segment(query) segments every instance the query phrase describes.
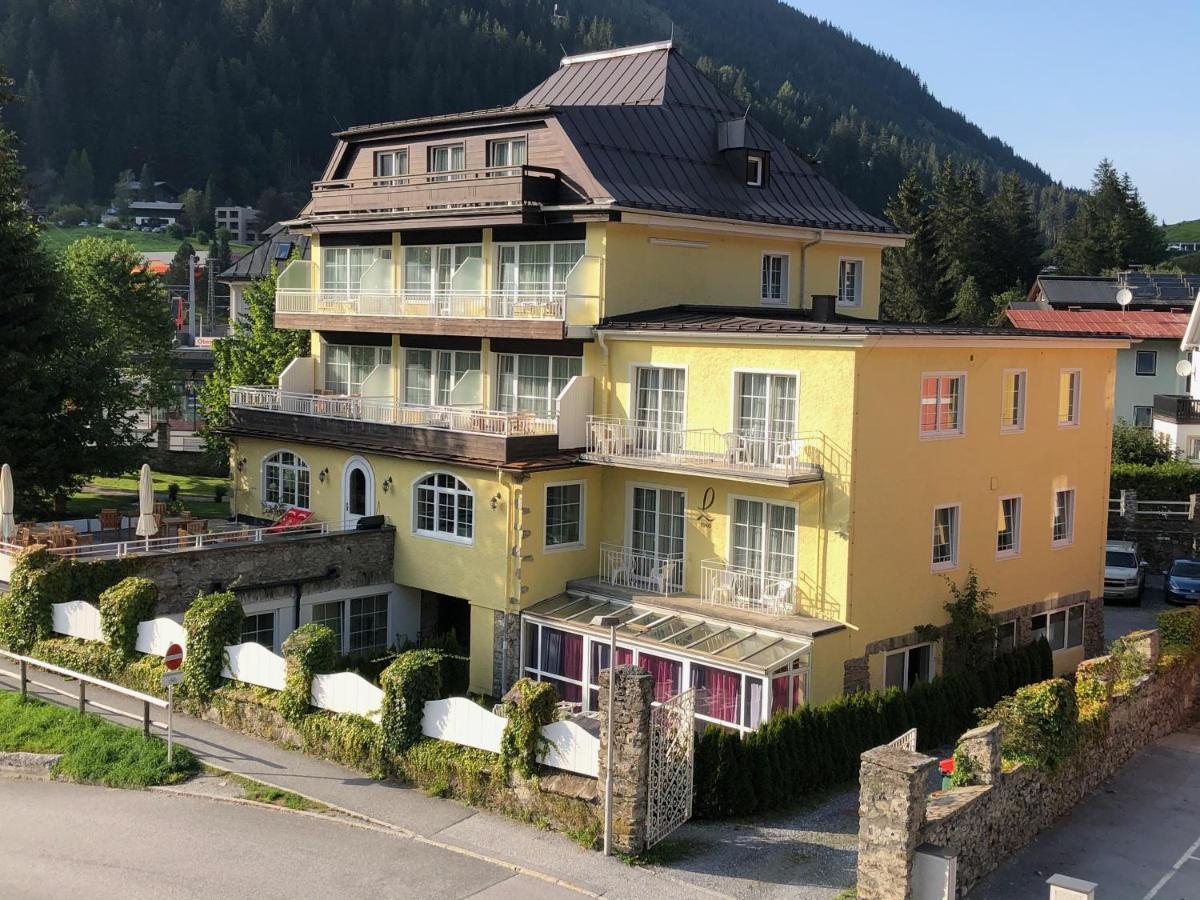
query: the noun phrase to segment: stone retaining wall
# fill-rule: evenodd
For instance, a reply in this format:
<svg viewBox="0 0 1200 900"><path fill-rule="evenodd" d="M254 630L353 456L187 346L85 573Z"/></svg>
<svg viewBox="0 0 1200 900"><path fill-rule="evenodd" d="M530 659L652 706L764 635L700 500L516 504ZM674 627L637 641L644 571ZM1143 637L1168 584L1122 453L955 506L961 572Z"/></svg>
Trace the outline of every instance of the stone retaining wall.
<svg viewBox="0 0 1200 900"><path fill-rule="evenodd" d="M1194 717L1200 697L1200 659L1191 658L1166 666L1139 680L1127 693L1114 696L1108 708L1109 728L1100 738L1083 745L1054 771L1019 765L1008 772L1001 771L1000 747L1002 736L999 725L986 726L964 734L959 746L981 766L980 785L925 794L934 758L885 746L863 754L860 773L859 900L907 899L915 847L929 842L958 857L958 887L963 893L1091 793L1148 744L1187 725ZM1133 644L1152 662L1157 663L1157 631L1133 636ZM1102 657L1088 668L1103 678L1111 678L1116 670Z"/></svg>

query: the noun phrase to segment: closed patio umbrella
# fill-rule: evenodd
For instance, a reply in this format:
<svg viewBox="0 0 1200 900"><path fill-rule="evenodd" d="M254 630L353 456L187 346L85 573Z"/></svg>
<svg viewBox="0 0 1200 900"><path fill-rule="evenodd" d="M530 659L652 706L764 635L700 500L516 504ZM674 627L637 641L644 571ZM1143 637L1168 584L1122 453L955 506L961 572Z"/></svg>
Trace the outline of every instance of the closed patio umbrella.
<svg viewBox="0 0 1200 900"><path fill-rule="evenodd" d="M139 536L148 538L158 533L158 525L154 515L154 494L151 470L149 464L143 464L140 474L139 487L139 517L135 532Z"/></svg>
<svg viewBox="0 0 1200 900"><path fill-rule="evenodd" d="M10 466L6 463L0 466L0 541L9 541L14 537L15 527L13 512L14 495L11 471Z"/></svg>

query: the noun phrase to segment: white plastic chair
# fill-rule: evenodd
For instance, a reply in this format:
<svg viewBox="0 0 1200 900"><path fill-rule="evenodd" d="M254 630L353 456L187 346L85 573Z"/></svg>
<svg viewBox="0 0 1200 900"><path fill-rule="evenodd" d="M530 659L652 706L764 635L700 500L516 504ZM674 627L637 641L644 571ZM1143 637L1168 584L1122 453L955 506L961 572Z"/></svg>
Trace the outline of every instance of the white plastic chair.
<svg viewBox="0 0 1200 900"><path fill-rule="evenodd" d="M727 465L744 465L748 459L748 442L744 436L735 432L722 433L722 437L725 447L725 461Z"/></svg>
<svg viewBox="0 0 1200 900"><path fill-rule="evenodd" d="M802 464L806 442L802 439L791 439L778 443L775 448L774 464L785 469L789 474L797 471Z"/></svg>
<svg viewBox="0 0 1200 900"><path fill-rule="evenodd" d="M793 585L790 580L781 579L767 586L762 595L762 604L766 607L777 610L790 610Z"/></svg>
<svg viewBox="0 0 1200 900"><path fill-rule="evenodd" d="M611 582L615 585L632 586L635 574L632 554L626 549L620 554L619 558L612 566L610 573Z"/></svg>
<svg viewBox="0 0 1200 900"><path fill-rule="evenodd" d="M736 598L736 574L727 570L716 573L716 584L712 587L710 600L714 603L733 606Z"/></svg>
<svg viewBox="0 0 1200 900"><path fill-rule="evenodd" d="M650 578L651 586L659 593L665 595L673 591L675 575L678 565L678 560L665 560L657 565Z"/></svg>

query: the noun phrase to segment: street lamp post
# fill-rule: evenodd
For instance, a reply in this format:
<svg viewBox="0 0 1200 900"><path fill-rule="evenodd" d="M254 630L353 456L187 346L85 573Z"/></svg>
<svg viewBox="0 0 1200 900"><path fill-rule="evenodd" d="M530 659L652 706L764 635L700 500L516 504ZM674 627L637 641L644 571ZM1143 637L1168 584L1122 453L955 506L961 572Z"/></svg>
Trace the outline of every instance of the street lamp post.
<svg viewBox="0 0 1200 900"><path fill-rule="evenodd" d="M613 779L612 770L614 753L613 744L613 718L615 683L616 653L616 628L621 620L616 616L597 615L590 621L593 626L609 629L609 689L607 703L606 742L607 750L605 786L605 814L603 852L605 856L611 855L612 827L612 803Z"/></svg>

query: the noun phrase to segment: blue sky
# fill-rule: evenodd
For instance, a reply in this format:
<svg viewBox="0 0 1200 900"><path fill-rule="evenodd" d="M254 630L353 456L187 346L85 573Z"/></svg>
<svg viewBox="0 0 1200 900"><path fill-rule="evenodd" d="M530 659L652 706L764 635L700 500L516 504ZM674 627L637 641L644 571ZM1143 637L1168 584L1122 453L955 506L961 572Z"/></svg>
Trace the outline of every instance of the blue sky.
<svg viewBox="0 0 1200 900"><path fill-rule="evenodd" d="M1111 0L1008 0L1000 3L958 0L786 0L806 13L830 22L903 63L922 78L934 96L1065 183L1085 188L1097 161L1106 156L1133 179L1154 215L1169 222L1200 217L1200 2L1193 0L1118 2Z"/></svg>

